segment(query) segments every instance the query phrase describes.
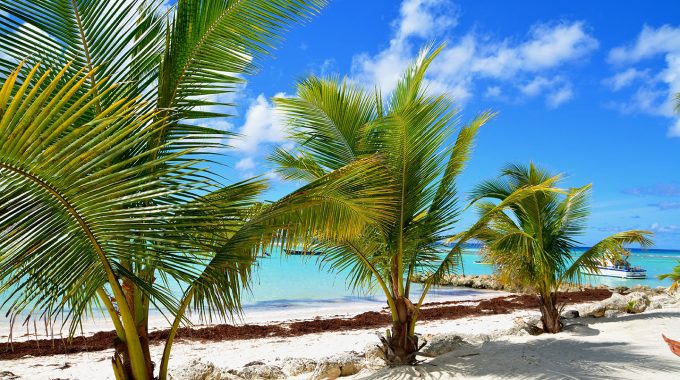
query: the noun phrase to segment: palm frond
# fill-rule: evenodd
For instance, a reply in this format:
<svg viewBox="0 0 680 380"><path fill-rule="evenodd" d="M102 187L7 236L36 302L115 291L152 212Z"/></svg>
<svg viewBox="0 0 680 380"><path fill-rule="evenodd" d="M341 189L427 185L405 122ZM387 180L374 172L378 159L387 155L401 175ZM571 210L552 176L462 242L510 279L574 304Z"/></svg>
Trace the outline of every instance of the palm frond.
<svg viewBox="0 0 680 380"><path fill-rule="evenodd" d="M602 260L615 260L621 257L625 252L624 246L628 244L638 244L643 247L648 247L652 245L652 241L648 237L653 235L650 231L638 230L630 230L616 233L605 238L600 241L587 250L577 259L573 263L564 273L563 278L577 283L580 279L580 272L584 271L597 272L597 266L601 264Z"/></svg>
<svg viewBox="0 0 680 380"><path fill-rule="evenodd" d="M478 239L489 237L489 227L498 218L505 222L509 217L501 215L510 210L517 209L518 204L539 194L548 193L564 193L562 189L554 188L553 184L559 180L559 176L554 176L539 184L524 186L516 189L496 205L488 205L484 214L480 216L476 223L465 231L461 232L446 240L447 243L453 243L454 246L441 263L435 272L426 280L431 283L436 283L441 280L443 276L450 273L455 267L452 262L456 257L456 250L460 248L462 244L472 239ZM494 194L491 198L496 198L496 189L490 194ZM497 233L491 236L499 236Z"/></svg>
<svg viewBox="0 0 680 380"><path fill-rule="evenodd" d="M295 155L286 150L278 147L270 156L268 160L276 165L276 172L287 180L300 180L310 182L322 177L326 172L307 152L299 152Z"/></svg>
<svg viewBox="0 0 680 380"><path fill-rule="evenodd" d="M0 88L0 186L3 190L0 196L0 237L0 290L9 292L4 304L11 314L40 311L42 317L54 317L63 311L68 315L73 334L82 314L91 308L97 289L115 284L118 278L128 278L166 309L172 311L176 306L175 301L130 272L122 262L135 262L134 252L148 251L147 260L165 263L158 270L167 271L181 281L196 277L190 257L174 254L184 250L201 252L181 241L171 241L159 231L174 223L180 224L174 202L147 203L151 199L190 199L208 186L192 167L199 166L201 161L188 161L182 166L165 164L183 153L150 160L155 149L145 148L130 156L131 147L136 147L163 126L153 113L145 113L135 100L122 100L100 112L94 111L96 101L111 89L99 81L85 93L78 90L88 82L93 72L81 73L69 79L68 66L54 75L46 69L38 79L32 78L39 71L35 66L19 86L17 68ZM64 83L71 87L67 92L59 86ZM91 95L95 88L100 90L96 96Z"/></svg>
<svg viewBox="0 0 680 380"><path fill-rule="evenodd" d="M326 170L336 170L367 154L374 153L362 146L363 135L361 131L368 123L376 118L376 99L362 88L336 78L323 79L315 77L310 77L298 83L296 98L275 98L275 104L284 117L284 122L291 126L291 139L304 147L304 151L307 158Z"/></svg>
<svg viewBox="0 0 680 380"><path fill-rule="evenodd" d="M227 315L239 310L239 288L246 286L251 265L257 255L273 245L288 249L298 246L311 246L327 241L343 241L354 238L362 233L367 226L391 224L391 213L385 212L393 207L392 191L386 184L389 178L378 157L368 157L354 162L340 170L331 172L275 202L259 206L247 219L223 244L214 247L215 254L201 274L191 285L194 290L194 306L200 314L211 318L211 311L217 310Z"/></svg>
<svg viewBox="0 0 680 380"><path fill-rule="evenodd" d="M242 75L254 73L255 66L252 62L268 53L281 38L281 34L291 25L308 19L325 5L325 0L184 0L178 2L170 25L159 74L157 108L171 111L168 115L172 121L200 119L229 116L221 111L206 110L205 108L226 107L233 105L217 96L234 92L243 81ZM220 135L225 131L209 130L204 127L196 127L193 123L183 122L174 125L156 136L157 143L161 143L168 137L199 134Z"/></svg>

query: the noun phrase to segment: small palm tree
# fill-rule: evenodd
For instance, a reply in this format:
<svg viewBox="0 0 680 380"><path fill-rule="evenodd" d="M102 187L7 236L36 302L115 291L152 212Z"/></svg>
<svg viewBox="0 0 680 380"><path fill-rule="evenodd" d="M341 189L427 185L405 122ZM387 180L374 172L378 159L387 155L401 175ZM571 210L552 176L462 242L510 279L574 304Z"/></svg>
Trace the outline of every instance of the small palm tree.
<svg viewBox="0 0 680 380"><path fill-rule="evenodd" d="M416 63L409 67L387 101L383 101L379 92L371 93L344 80L309 77L298 84L296 97L276 99L276 104L291 126L293 139L300 144L296 153L279 149L271 158L278 166L278 172L287 179L313 181L325 175L339 171L356 162L371 157L379 160L378 167L386 173L389 181L377 184L392 193L393 201L386 212L389 223L371 225L350 239L328 239L316 243L327 250L322 262L334 270L348 270L352 287L364 289L378 288L385 294L393 325L382 340L386 361L395 364L411 364L416 362L415 355L422 346L414 332L420 306L429 288L424 289L417 303L411 301L412 288L411 277L417 271L433 272L440 276L456 267L458 255L448 254L442 262L439 252L445 248L441 243L454 225L459 212L455 181L467 161L478 129L494 116L489 112L481 113L469 124L457 130L456 109L445 94L430 94L425 90L424 78L427 68L440 50L424 49Z"/></svg>
<svg viewBox="0 0 680 380"><path fill-rule="evenodd" d="M671 279L673 282L669 288L669 293L674 293L678 288L680 285L680 262L679 265L675 266L672 273L670 273L659 275L659 279L663 280L667 278Z"/></svg>
<svg viewBox="0 0 680 380"><path fill-rule="evenodd" d="M471 228L469 233L486 244L488 248L487 256L496 264L500 281L532 292L538 296L544 331L554 333L561 331L560 310L558 303L558 293L561 285L568 281L578 282L582 271L597 271L597 266L604 260L613 260L625 253L624 244L636 243L645 246L651 245L648 231L633 230L616 233L601 240L579 256L573 253L573 249L581 245L576 238L585 231L588 214L587 202L590 185L564 190L553 187L559 178L531 164L527 166L510 165L503 169L499 178L481 183L472 192L473 201L477 203L482 215L481 222ZM552 184L547 188L534 190L532 194L517 199L516 195L537 184ZM500 209L494 199L504 205Z"/></svg>

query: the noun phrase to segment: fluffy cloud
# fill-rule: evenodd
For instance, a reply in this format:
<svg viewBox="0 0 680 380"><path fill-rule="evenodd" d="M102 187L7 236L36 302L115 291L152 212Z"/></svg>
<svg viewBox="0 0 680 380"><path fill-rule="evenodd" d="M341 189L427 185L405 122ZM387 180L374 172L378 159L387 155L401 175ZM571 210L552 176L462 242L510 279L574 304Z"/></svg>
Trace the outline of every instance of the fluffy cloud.
<svg viewBox="0 0 680 380"><path fill-rule="evenodd" d="M634 68L629 68L625 70L616 74L612 77L604 81L609 85L614 91L618 91L633 84L636 80L641 79L648 77L647 71L638 70Z"/></svg>
<svg viewBox="0 0 680 380"><path fill-rule="evenodd" d="M254 153L258 148L260 144L273 143L278 143L284 141L286 134L285 129L271 103L263 94L260 94L250 105L245 115L245 121L238 131L240 135L232 144L236 148L246 153ZM286 96L284 93L277 93L276 97Z"/></svg>
<svg viewBox="0 0 680 380"><path fill-rule="evenodd" d="M531 97L537 96L541 94L547 93L546 98L546 105L550 108L555 108L568 101L573 97L573 92L570 83L558 76L552 78L548 78L541 76L537 76L532 80L524 84L520 84L518 87L519 91L526 96Z"/></svg>
<svg viewBox="0 0 680 380"><path fill-rule="evenodd" d="M436 31L452 27L457 24L457 13L450 2L445 0L406 0L401 3L400 12L401 17L397 22L397 32L395 38L395 43L401 43L411 36L418 36L422 38L429 38L435 36Z"/></svg>
<svg viewBox="0 0 680 380"><path fill-rule="evenodd" d="M254 159L250 157L247 157L240 160L235 164L235 168L238 170L244 171L252 169L255 167L255 163Z"/></svg>
<svg viewBox="0 0 680 380"><path fill-rule="evenodd" d="M570 82L554 73L568 63L585 58L599 46L597 40L591 36L582 21L533 25L525 38L518 40L498 40L471 32L466 33L448 44L433 63L427 79L430 90L447 92L462 103L472 96L475 90L474 85L480 78L493 82L485 87L487 97L497 97L506 91L501 86L509 86L520 90L520 96L544 96L548 107L556 107L573 98L573 92ZM458 13L449 0L405 0L401 5L399 18L395 20L393 36L388 47L374 55L363 53L354 57L352 69L353 78L358 82L372 87L373 83L380 83L383 93L387 93L393 89L407 65L415 59L417 48L424 40L447 39L447 35L457 24ZM537 81L535 87L527 89L531 94L522 91L522 87L533 81ZM554 79L545 79L546 75ZM449 9L448 13L441 10Z"/></svg>
<svg viewBox="0 0 680 380"><path fill-rule="evenodd" d="M599 46L597 40L588 34L582 21L571 23L560 23L555 25L539 24L532 27L527 40L515 45L505 42L491 46L486 53L482 53L473 64L473 70L487 76L502 78L509 78L522 71L531 72L537 72L555 68L567 62L576 60L589 54Z"/></svg>
<svg viewBox="0 0 680 380"><path fill-rule="evenodd" d="M534 77L534 79L527 83L519 86L519 90L525 95L530 96L535 96L541 93L547 88L553 87L556 82L560 80L559 77L550 79L540 76Z"/></svg>
<svg viewBox="0 0 680 380"><path fill-rule="evenodd" d="M674 97L680 90L680 28L666 25L656 28L645 25L634 42L627 45L614 48L608 53L608 61L621 70L608 80L613 89L617 90L630 85L637 79L642 79L628 101L617 105L619 109L625 112L638 111L668 117L674 119L669 128L668 132L669 136L680 137L680 120L674 112ZM665 65L662 71L652 74L650 68L642 69L632 66L648 64L652 59L662 57Z"/></svg>
<svg viewBox="0 0 680 380"><path fill-rule="evenodd" d="M619 64L626 63L634 63L644 59L650 58L656 55L671 52L675 52L680 51L680 29L669 25L664 25L656 29L647 25L645 25L634 43L626 46L617 47L611 50L608 55L608 61Z"/></svg>
<svg viewBox="0 0 680 380"><path fill-rule="evenodd" d="M262 159L270 152L268 145L281 144L284 149L292 149L292 145L286 142L287 130L269 99L263 93L252 100L245 114L243 123L236 131L239 136L230 141L240 159L234 164L234 168L240 172L241 177L248 178L263 172L257 168L260 168ZM264 177L274 180L281 180L274 171L264 173ZM277 93L274 97L285 97L286 93Z"/></svg>
<svg viewBox="0 0 680 380"><path fill-rule="evenodd" d="M568 61L572 61L583 57L587 55L598 47L598 41L587 33L582 22L567 23L558 24L554 26L542 25L538 25L532 29L532 37L530 40L519 47L524 63L529 70L538 70L554 67Z"/></svg>

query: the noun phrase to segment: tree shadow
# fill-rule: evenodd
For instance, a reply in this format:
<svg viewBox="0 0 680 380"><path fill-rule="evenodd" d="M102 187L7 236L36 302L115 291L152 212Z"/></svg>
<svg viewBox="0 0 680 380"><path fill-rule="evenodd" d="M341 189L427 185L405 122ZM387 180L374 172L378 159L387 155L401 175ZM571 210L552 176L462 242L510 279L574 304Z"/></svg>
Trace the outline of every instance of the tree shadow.
<svg viewBox="0 0 680 380"><path fill-rule="evenodd" d="M636 314L624 314L616 317L608 318L594 318L592 317L579 319L582 321L590 325L595 325L615 322L628 321L644 320L667 319L675 318L676 319L680 318L680 312L671 311L665 311L662 309L649 312L642 313Z"/></svg>
<svg viewBox="0 0 680 380"><path fill-rule="evenodd" d="M517 379L615 379L627 378L649 379L651 374L674 380L680 370L680 361L671 354L661 356L649 355L637 352L628 343L618 342L586 342L562 338L542 337L526 343L518 343L507 341L486 342L480 346L471 347L449 353L436 358L430 362L416 367L404 367L387 369L366 377L364 379L437 379L482 377L489 376L498 378Z"/></svg>

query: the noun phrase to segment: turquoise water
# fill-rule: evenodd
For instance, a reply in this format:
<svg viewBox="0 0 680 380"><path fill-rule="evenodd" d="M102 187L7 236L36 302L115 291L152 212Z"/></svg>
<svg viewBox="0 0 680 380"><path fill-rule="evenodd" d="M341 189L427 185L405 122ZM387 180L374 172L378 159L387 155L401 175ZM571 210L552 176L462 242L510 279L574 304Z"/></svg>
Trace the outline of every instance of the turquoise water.
<svg viewBox="0 0 680 380"><path fill-rule="evenodd" d="M346 275L342 273L330 273L318 268L317 257L285 256L273 255L275 256L259 259L251 294L244 299L244 305L285 303L285 301L305 301L343 299L370 299L374 292L358 294L347 288L345 281ZM638 265L646 269L648 277L644 279L621 279L599 276L584 276L584 283L603 284L610 286L625 286L646 285L652 287L670 285L670 280L660 281L657 276L661 274L670 272L680 259L680 250L632 250L629 260L632 265ZM480 258L477 249L466 249L463 254L463 266L458 272L470 275L493 274L493 266L473 263ZM583 252L583 248L574 253ZM416 292L420 289L415 287Z"/></svg>
<svg viewBox="0 0 680 380"><path fill-rule="evenodd" d="M634 266L640 266L647 271L647 279L621 279L610 277L585 275L582 282L595 285L602 284L614 287L621 286L632 287L636 285L644 285L652 287L663 286L668 286L673 282L668 279L662 281L658 279L658 275L672 272L673 267L677 265L680 258L680 250L659 250L653 249L645 250L633 249L629 258L629 262ZM493 266L473 263L480 258L477 250L469 249L463 255L463 269L465 274L472 275L493 274ZM582 253L586 248L574 250L577 254Z"/></svg>
<svg viewBox="0 0 680 380"><path fill-rule="evenodd" d="M344 302L378 302L383 303L381 295L374 291L358 292L348 288L346 282L346 273L332 273L318 268L318 257L289 256L275 255L258 259L258 264L254 271L254 277L251 291L245 294L242 301L246 308L270 308L318 306ZM659 281L657 275L670 272L680 259L680 250L633 250L630 259L631 264L640 266L648 270L648 279L621 279L598 276L585 276L584 282L595 284L605 284L609 286L624 286L647 285L653 287L670 285L670 280ZM463 256L463 267L458 271L470 275L493 274L493 266L473 263L480 258L476 249L465 249ZM466 290L438 287L431 290L432 300L442 296L466 294ZM415 283L412 294L419 294L421 287ZM4 298L0 295L0 301Z"/></svg>

